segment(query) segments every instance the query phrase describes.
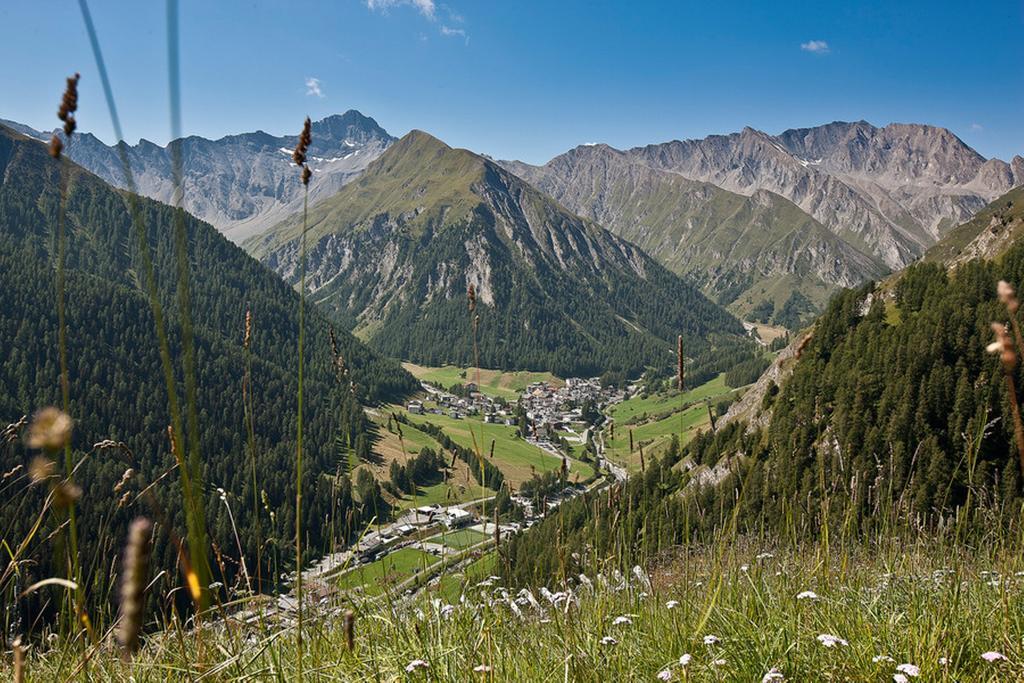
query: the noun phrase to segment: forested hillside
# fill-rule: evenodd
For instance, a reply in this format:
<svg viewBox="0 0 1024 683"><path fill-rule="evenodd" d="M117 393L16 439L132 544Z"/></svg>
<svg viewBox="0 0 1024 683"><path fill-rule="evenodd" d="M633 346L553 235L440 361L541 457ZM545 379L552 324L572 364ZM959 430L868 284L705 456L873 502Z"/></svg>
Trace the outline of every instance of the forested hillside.
<svg viewBox="0 0 1024 683"><path fill-rule="evenodd" d="M508 544L508 569L517 580L529 580L545 569L527 558L537 557L558 535L570 556L576 540L595 535L609 543L600 553L625 546L630 551L652 551L700 533L727 527L738 500L737 531L770 530L785 537L818 538L826 528L836 535L862 535L900 521L925 529L950 524L958 510L980 511L985 524L998 524L1020 508L1022 477L1013 432L1008 389L998 357L985 352L992 337L991 322L1009 322L1007 307L996 298L996 282L1024 283L1024 244L1017 244L998 262L973 260L950 272L942 263L912 265L889 290L867 286L837 295L819 320L784 386L766 393L762 404L772 412L766 428L752 430L739 420L692 440L614 495L614 503L573 503L543 525ZM1013 375L1019 388L1023 377L1019 363Z"/></svg>
<svg viewBox="0 0 1024 683"><path fill-rule="evenodd" d="M85 572L99 587L92 595L106 595L110 560L131 518L144 513L160 522L155 551L161 567L175 573L175 549L167 531L184 534L177 472L166 433L170 421L151 309L141 289L140 259L125 194L69 163L67 279L68 348L74 455L81 463L74 477L83 491L78 509ZM212 539L228 576L236 575L239 542L256 577L256 553L262 554L264 581L274 580L278 545L285 546L284 563L294 528L297 293L206 224L188 217L192 313L197 351L198 407L207 515ZM60 200L60 167L41 144L0 126L0 290L4 301L0 309L0 419L6 425L60 400L53 244ZM305 524L309 552L320 550L332 534L340 534L376 512L356 503L347 477L332 478L352 450L364 457L369 451L368 426L359 401L393 400L417 388L415 380L395 363L381 358L345 333L338 333L338 346L355 387L337 381L326 318L310 309L307 316ZM0 522L13 538L24 538L43 505L46 486L31 486L25 473L32 455L13 430L11 443L0 444L5 504ZM141 200L175 359L181 357L173 246L173 209L153 201ZM44 516L45 528L28 552L24 581L65 574L62 551L45 538L65 520L60 512ZM254 449L248 447L242 387L248 357L243 345L247 309L251 312L251 397ZM93 445L109 439L124 446L98 449ZM365 491L363 501L377 500L373 491ZM139 494L148 486L156 501ZM236 543L229 506L239 535Z"/></svg>

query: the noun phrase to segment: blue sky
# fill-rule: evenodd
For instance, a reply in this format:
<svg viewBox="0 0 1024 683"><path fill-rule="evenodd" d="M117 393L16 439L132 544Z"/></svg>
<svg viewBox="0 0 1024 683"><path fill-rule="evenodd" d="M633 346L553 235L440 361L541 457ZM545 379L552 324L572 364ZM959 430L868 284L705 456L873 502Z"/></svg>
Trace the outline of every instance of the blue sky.
<svg viewBox="0 0 1024 683"><path fill-rule="evenodd" d="M946 126L987 157L1024 153L1024 4L1018 0L970 3L931 1L742 3L725 0L660 2L429 0L181 0L183 123L185 133L213 137L259 129L274 133L297 132L306 113L316 118L354 108L372 117L395 136L420 127L452 144L499 157L541 162L580 143L599 141L622 147L736 131L747 125L773 133L838 120L918 122ZM49 130L67 73L82 71L79 126L112 143L113 135L75 0L2 0L0 16L0 116ZM151 1L92 0L92 11L105 52L127 139L166 142L169 132L163 2Z"/></svg>

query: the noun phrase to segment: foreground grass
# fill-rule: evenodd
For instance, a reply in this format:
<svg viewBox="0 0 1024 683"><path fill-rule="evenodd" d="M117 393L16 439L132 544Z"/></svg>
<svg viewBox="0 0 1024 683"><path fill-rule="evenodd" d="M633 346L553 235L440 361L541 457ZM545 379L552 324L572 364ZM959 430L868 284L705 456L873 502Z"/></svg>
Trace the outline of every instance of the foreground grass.
<svg viewBox="0 0 1024 683"><path fill-rule="evenodd" d="M614 572L577 579L564 586L568 600L539 588L529 596L506 590L486 577L494 560L472 562L462 574L450 576L417 599L358 604L355 649L348 652L336 607L314 609L306 639L305 680L446 681L499 680L532 681L601 681L654 680L662 670L675 681L759 681L774 668L791 681L892 681L900 663L920 668L920 681L1009 681L1024 678L1024 577L1019 553L990 546L959 551L922 544L911 549L898 543L863 548L823 558L817 548L776 552L749 541L730 548L722 560L715 549L670 555L651 566L650 585L627 572L628 580L617 578ZM94 658L89 678L94 681L235 680L293 680L293 631L279 626L219 628L150 638L139 657L127 664L106 650ZM29 664L34 680L64 680L74 656L58 644L54 651L35 653ZM827 648L818 636L832 635L845 642ZM988 662L981 656L996 651L1007 659ZM424 669L405 670L415 659L428 663Z"/></svg>

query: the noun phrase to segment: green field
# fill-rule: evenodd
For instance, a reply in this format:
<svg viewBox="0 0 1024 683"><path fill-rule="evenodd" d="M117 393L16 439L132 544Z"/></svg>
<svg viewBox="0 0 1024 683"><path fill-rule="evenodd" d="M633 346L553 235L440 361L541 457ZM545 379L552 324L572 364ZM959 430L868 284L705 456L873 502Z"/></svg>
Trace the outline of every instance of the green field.
<svg viewBox="0 0 1024 683"><path fill-rule="evenodd" d="M478 544L488 539L487 535L481 532L470 529L462 529L456 531L440 534L425 540L444 545L458 550L462 550Z"/></svg>
<svg viewBox="0 0 1024 683"><path fill-rule="evenodd" d="M626 400L612 407L609 411L610 416L617 422L619 427L635 418L642 420L644 416L653 417L670 411L677 411L681 405L707 399L715 399L732 391L725 383L725 374L721 373L715 378L686 392L681 397L676 391L652 394L642 397L638 396Z"/></svg>
<svg viewBox="0 0 1024 683"><path fill-rule="evenodd" d="M723 374L681 395L673 391L632 398L616 405L609 412L615 421L615 439L610 438L611 429L604 429L605 446L608 459L634 471L640 469L639 445L643 444L645 458L657 456L668 446L673 435L679 435L681 444L688 442L695 434L697 429L706 428L709 423L705 398L713 402L733 392L725 383ZM629 433L632 429L635 448L631 454L629 446ZM688 408L679 412L679 407L688 404Z"/></svg>
<svg viewBox="0 0 1024 683"><path fill-rule="evenodd" d="M451 480L427 486L420 486L415 497L407 495L398 501L399 509L408 509L433 504L449 505L477 500L483 497L491 497L495 492L489 488L483 487L472 478L467 482L463 477L455 477L458 481ZM462 469L469 470L465 465Z"/></svg>
<svg viewBox="0 0 1024 683"><path fill-rule="evenodd" d="M466 448L474 449L474 437L484 458L489 455L491 440L495 441L494 460L505 476L513 485L517 486L531 477L534 472L539 473L559 469L562 464L561 458L548 453L518 437L514 426L484 423L481 419L474 417L455 419L447 415L412 415L397 407L391 408L403 412L413 424L432 423L441 428L452 440ZM570 477L578 473L583 480L591 475L591 469L584 463L570 459Z"/></svg>
<svg viewBox="0 0 1024 683"><path fill-rule="evenodd" d="M378 595L395 586L425 568L437 563L439 559L430 554L410 547L406 547L392 553L381 559L359 567L341 576L338 584L341 589L345 590L362 587L364 594L369 596Z"/></svg>
<svg viewBox="0 0 1024 683"><path fill-rule="evenodd" d="M403 367L420 380L442 387L448 387L469 382L476 382L479 375L478 390L485 394L510 400L516 400L528 385L543 380L554 386L561 386L564 381L547 372L517 371L502 371L498 370L463 368L455 366L429 367L403 362Z"/></svg>

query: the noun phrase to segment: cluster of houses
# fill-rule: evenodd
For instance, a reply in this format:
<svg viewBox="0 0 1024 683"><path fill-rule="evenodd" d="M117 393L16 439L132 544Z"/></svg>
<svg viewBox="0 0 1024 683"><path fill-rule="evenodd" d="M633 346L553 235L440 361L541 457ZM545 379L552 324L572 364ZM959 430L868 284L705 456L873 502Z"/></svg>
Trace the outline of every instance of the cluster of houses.
<svg viewBox="0 0 1024 683"><path fill-rule="evenodd" d="M414 544L411 540L401 540L419 530L434 527L443 527L450 530L466 527L478 521L470 511L458 506L445 507L438 504L419 506L407 512L393 522L377 529L369 529L353 547L359 562L364 564L392 551Z"/></svg>
<svg viewBox="0 0 1024 683"><path fill-rule="evenodd" d="M563 386L557 387L545 382L536 382L527 387L521 397L521 402L532 428L533 436L538 440L552 440L557 432L570 432L579 433L588 428L582 417L582 406L589 401L599 408L621 401L625 398L624 392L610 387L603 387L597 378L568 378Z"/></svg>
<svg viewBox="0 0 1024 683"><path fill-rule="evenodd" d="M454 419L462 419L468 416L483 415L483 422L511 425L515 423L513 411L508 405L478 391L476 384L469 381L465 385L467 396L461 397L424 382L422 386L434 406L428 406L421 400L410 400L405 407L410 414L431 414L446 415Z"/></svg>

